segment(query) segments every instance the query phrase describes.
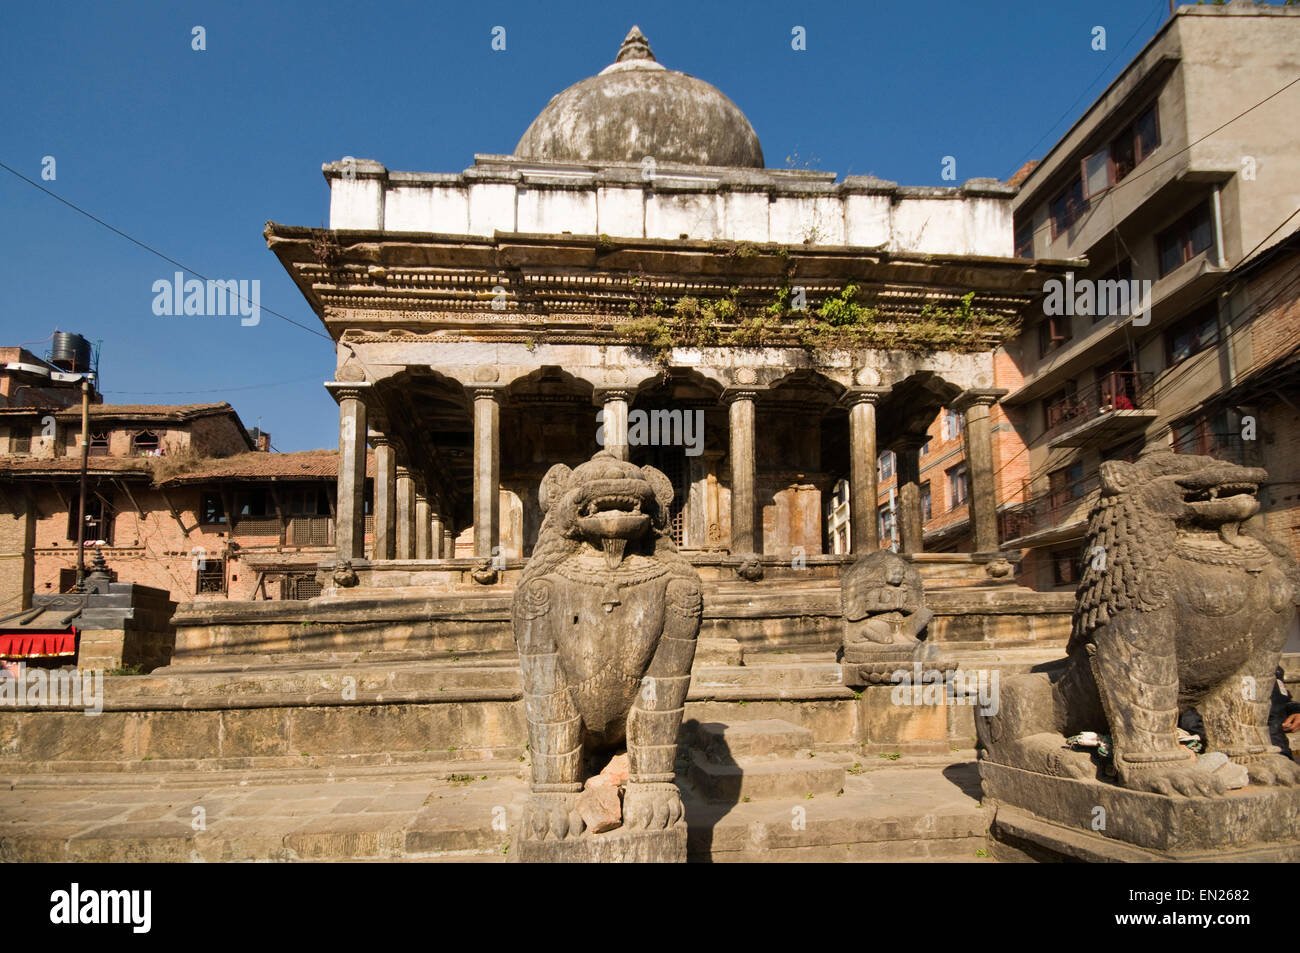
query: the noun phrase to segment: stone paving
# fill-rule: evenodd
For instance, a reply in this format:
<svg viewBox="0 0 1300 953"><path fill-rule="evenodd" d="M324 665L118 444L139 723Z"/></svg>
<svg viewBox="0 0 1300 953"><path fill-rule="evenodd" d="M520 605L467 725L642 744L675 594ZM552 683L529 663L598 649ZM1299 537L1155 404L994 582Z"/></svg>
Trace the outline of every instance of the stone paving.
<svg viewBox="0 0 1300 953"><path fill-rule="evenodd" d="M196 772L158 776L127 775L17 776L0 780L0 861L325 861L374 860L503 862L510 860L510 845L528 789L521 769L507 774L499 762L456 764L454 774L435 774L428 765L354 769L326 768L269 772ZM850 771L842 794L724 804L701 801L689 788L685 792L692 860L981 860L987 823L978 803L978 776L973 761L925 758L867 763L865 759Z"/></svg>

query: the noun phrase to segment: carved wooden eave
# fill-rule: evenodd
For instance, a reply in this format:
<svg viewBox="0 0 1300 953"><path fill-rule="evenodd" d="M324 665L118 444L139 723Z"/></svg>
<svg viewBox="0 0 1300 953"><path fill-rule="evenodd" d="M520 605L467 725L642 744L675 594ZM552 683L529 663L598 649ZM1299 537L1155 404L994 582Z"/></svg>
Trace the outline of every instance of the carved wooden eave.
<svg viewBox="0 0 1300 953"><path fill-rule="evenodd" d="M436 234L322 230L267 223L266 240L335 340L362 340L396 331L445 340L518 341L545 332L547 339L575 343L616 343L625 339L618 327L657 299L671 303L683 297L714 299L735 295L740 317L763 313L782 287L804 287L810 310L848 284L858 285L857 304L878 309L882 320L914 320L926 305L949 310L967 293L975 292L973 307L1005 318L1013 332L1031 305L1043 295L1044 281L1081 267L1082 262L892 252L882 248L762 244L722 241L612 239L606 236L541 235L497 232L493 237Z"/></svg>

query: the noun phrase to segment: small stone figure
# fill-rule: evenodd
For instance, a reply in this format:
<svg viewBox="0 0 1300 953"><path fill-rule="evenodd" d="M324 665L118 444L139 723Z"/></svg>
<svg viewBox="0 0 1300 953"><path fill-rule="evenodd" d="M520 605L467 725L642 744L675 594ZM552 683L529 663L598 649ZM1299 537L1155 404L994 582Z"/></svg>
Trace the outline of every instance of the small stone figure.
<svg viewBox="0 0 1300 953"><path fill-rule="evenodd" d="M526 860L685 860L685 824L680 796L674 781L677 741L701 617L701 588L695 569L676 551L666 519L673 492L670 481L654 467L637 467L604 450L574 470L558 463L542 479L538 497L544 516L537 543L513 598L512 620L521 660L533 771L531 799L524 812L519 857ZM598 834L588 829L579 806L588 756L616 751L625 741L630 762L620 829Z"/></svg>
<svg viewBox="0 0 1300 953"><path fill-rule="evenodd" d="M845 572L842 580L841 597L844 630L842 658L845 685L859 685L886 681L902 660L911 660L920 644L920 637L934 615L925 605L923 582L917 569L892 551L881 550L864 555Z"/></svg>

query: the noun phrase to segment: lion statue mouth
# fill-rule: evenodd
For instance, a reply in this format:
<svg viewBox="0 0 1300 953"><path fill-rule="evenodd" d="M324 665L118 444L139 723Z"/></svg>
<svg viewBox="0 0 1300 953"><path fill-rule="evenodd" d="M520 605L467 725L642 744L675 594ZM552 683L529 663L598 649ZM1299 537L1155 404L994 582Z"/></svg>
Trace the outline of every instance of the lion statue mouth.
<svg viewBox="0 0 1300 953"><path fill-rule="evenodd" d="M577 502L576 526L587 542L603 551L608 567L614 570L621 564L629 541L643 537L651 527L651 514L642 510L652 510L655 505L653 490L646 482L634 480L596 480L586 486Z"/></svg>
<svg viewBox="0 0 1300 953"><path fill-rule="evenodd" d="M1178 482L1184 493L1184 501L1196 522L1211 529L1217 529L1220 537L1226 543L1239 548L1245 544L1240 535L1240 524L1257 513L1260 505L1256 495L1259 483L1263 482L1264 476L1252 468L1231 467L1232 473L1215 472L1185 477Z"/></svg>

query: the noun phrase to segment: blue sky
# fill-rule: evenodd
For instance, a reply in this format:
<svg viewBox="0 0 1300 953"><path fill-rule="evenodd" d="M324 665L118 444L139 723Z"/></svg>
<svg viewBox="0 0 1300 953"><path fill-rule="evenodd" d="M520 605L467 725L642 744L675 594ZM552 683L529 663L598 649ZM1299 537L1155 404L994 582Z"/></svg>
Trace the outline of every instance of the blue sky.
<svg viewBox="0 0 1300 953"><path fill-rule="evenodd" d="M460 171L479 153L507 153L553 94L609 64L631 23L640 24L660 62L716 84L746 112L761 139L768 165L881 176L908 185L939 185L943 156L956 157L958 181L980 176L1008 177L1025 159L1042 154L1156 31L1168 14L1167 0L1013 0L1009 2L707 3L350 3L314 2L10 4L0 25L0 162L40 182L43 157L54 156L57 179L41 183L58 195L210 278L260 279L262 305L316 329L320 324L270 252L261 234L266 220L316 227L327 223L328 194L319 165L346 155L373 158L399 170ZM229 400L250 428L260 422L280 451L337 445L337 410L320 383L332 376L331 343L266 313L256 327L241 327L238 317L159 317L152 312L154 281L171 278L175 268L0 169L0 344L27 343L42 354L55 327L102 341L101 384L111 403L181 403ZM807 30L807 50L791 50L791 30L798 24ZM491 50L492 28L506 27L506 51ZM206 28L206 51L190 49L195 24ZM1095 25L1107 29L1107 50L1090 48Z"/></svg>

